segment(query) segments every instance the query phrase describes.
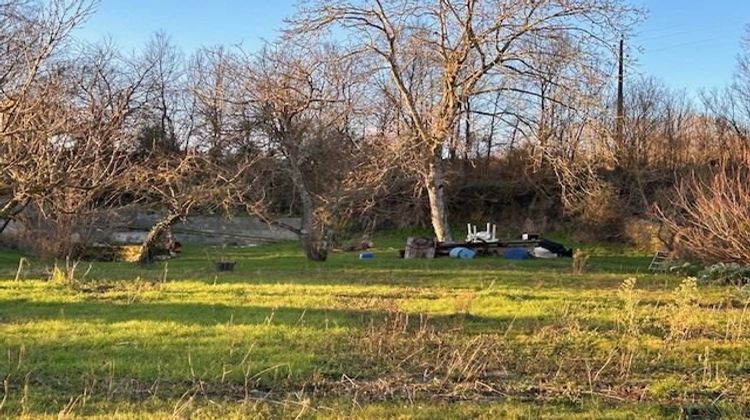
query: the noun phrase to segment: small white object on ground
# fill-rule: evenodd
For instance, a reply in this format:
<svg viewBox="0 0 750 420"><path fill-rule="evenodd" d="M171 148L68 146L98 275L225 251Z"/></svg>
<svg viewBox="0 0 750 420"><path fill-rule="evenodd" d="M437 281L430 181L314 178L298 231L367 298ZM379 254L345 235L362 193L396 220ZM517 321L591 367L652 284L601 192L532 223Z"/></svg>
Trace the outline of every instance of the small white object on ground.
<svg viewBox="0 0 750 420"><path fill-rule="evenodd" d="M547 259L557 258L559 256L545 248L541 247L535 247L532 252L531 254L536 258Z"/></svg>

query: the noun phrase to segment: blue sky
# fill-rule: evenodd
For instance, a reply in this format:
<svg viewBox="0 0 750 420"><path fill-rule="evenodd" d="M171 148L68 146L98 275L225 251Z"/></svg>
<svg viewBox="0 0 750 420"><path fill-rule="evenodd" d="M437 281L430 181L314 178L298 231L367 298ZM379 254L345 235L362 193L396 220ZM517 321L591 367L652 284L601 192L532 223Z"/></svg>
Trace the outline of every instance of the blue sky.
<svg viewBox="0 0 750 420"><path fill-rule="evenodd" d="M649 9L648 18L640 25L637 36L631 40L631 45L640 49L635 53L637 60L637 70L657 77L667 82L670 86L696 92L701 88L722 87L731 79L745 26L750 23L750 0L632 0L633 4ZM120 46L127 49L139 48L155 32L161 30L169 34L175 42L187 53L202 45L231 44L241 43L251 49L260 45L262 39L272 39L278 34L283 18L293 13L296 0L101 0L97 13L78 32L78 36L87 40L95 40L109 35Z"/></svg>
<svg viewBox="0 0 750 420"><path fill-rule="evenodd" d="M695 91L702 87L721 87L730 81L735 68L736 58L740 50L740 42L750 21L750 0L641 0L634 3L649 9L648 17L639 27L638 34L632 42L641 50L636 53L639 71L659 77L675 88L685 88Z"/></svg>

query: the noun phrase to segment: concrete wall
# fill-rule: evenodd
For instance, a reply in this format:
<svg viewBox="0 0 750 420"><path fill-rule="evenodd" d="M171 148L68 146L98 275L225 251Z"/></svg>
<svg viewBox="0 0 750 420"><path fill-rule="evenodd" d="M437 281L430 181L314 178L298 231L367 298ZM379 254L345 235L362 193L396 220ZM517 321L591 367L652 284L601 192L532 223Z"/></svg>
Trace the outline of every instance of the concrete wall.
<svg viewBox="0 0 750 420"><path fill-rule="evenodd" d="M23 227L21 224L15 221L11 220L4 230L2 234L4 236L13 237L17 235L22 231ZM0 228L4 224L6 219L0 218Z"/></svg>
<svg viewBox="0 0 750 420"><path fill-rule="evenodd" d="M173 232L177 241L187 244L234 245L251 245L288 240L296 240L298 236L287 230L272 226L256 218L247 216L228 218L221 216L190 216L187 221L178 223L173 228ZM92 225L82 226L81 232L88 232L84 237L91 237L94 242L119 243L138 243L142 242L150 228L162 217L160 213L135 210L126 210L99 216ZM14 236L22 234L25 226L12 221L0 238L12 241ZM300 227L300 220L296 218L281 218L281 222L296 227Z"/></svg>
<svg viewBox="0 0 750 420"><path fill-rule="evenodd" d="M298 236L287 230L272 226L256 218L246 216L229 218L221 216L194 216L183 222L176 223L173 228L175 239L183 243L246 245L257 244L287 240L296 240ZM107 239L111 242L128 243L142 242L150 228L160 219L161 215L154 213L138 213L131 216L130 223L121 224L109 234ZM300 220L296 218L285 218L280 221L295 227L300 227Z"/></svg>

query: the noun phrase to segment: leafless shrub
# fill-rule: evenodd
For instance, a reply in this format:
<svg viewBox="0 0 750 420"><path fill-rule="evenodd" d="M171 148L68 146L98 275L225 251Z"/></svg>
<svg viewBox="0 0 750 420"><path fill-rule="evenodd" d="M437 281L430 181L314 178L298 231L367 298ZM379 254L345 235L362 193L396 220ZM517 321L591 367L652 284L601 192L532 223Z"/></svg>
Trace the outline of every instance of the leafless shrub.
<svg viewBox="0 0 750 420"><path fill-rule="evenodd" d="M743 160L724 162L704 173L695 172L680 183L675 190L672 206L668 208L658 208L657 213L660 220L673 234L672 246L679 256L698 260L706 263L727 262L735 262L741 264L750 264L750 168L750 157Z"/></svg>
<svg viewBox="0 0 750 420"><path fill-rule="evenodd" d="M566 213L582 225L584 231L592 232L600 236L612 238L619 235L623 214L623 209L617 189L615 185L601 177L595 162L568 162L558 159L553 162L553 167L561 188L561 200Z"/></svg>
<svg viewBox="0 0 750 420"><path fill-rule="evenodd" d="M34 212L27 212L19 217L19 222L23 224L24 228L15 238L17 244L19 248L33 255L45 258L63 258L72 252L76 239L76 235L71 221L61 220L53 220L45 219L39 216Z"/></svg>

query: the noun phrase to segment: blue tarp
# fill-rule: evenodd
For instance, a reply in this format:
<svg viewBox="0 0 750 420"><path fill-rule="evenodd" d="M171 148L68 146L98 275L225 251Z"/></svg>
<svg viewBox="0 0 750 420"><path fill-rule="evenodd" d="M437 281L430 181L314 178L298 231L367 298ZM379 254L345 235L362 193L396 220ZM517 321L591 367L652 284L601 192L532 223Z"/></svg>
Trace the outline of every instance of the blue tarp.
<svg viewBox="0 0 750 420"><path fill-rule="evenodd" d="M525 248L511 248L506 251L504 255L506 259L517 260L528 259L530 258L529 251Z"/></svg>
<svg viewBox="0 0 750 420"><path fill-rule="evenodd" d="M472 259L476 256L476 252L468 248L461 247L457 247L450 250L449 255L454 258L458 258L467 260Z"/></svg>

